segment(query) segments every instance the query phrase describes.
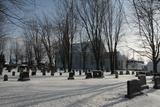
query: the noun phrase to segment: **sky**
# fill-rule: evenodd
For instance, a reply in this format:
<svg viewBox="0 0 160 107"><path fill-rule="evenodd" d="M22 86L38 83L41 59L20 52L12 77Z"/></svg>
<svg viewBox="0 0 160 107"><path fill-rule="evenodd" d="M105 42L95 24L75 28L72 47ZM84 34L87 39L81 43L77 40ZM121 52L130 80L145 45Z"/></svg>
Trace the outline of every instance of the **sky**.
<svg viewBox="0 0 160 107"><path fill-rule="evenodd" d="M122 39L118 47L119 51L123 54L129 56L129 58L133 58L133 57L137 60L141 60L142 58L145 62L146 64L148 61L148 59L141 56L134 52L133 51L132 49L128 48L129 47L133 48L137 50L141 50L141 48L139 48L139 42L137 36L135 35L136 29L132 23L134 21L132 20L134 16L133 15L131 7L128 3L127 0L124 0L124 6L126 14L125 22L129 22L125 24L125 28L124 29L125 35ZM57 0L35 0L35 4L27 7L28 8L27 12L26 12L21 16L28 20L29 19L36 17L34 16L42 17L44 14L50 17L54 16L56 12ZM19 38L22 34L22 29L18 27L14 26L13 28L12 26L12 33L11 33L13 37L15 37Z"/></svg>

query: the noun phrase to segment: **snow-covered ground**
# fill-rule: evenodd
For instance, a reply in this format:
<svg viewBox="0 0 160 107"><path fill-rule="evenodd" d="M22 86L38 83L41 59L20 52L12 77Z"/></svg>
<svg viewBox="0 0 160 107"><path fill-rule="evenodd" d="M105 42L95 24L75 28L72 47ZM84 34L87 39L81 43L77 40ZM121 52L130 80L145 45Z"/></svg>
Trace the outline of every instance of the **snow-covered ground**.
<svg viewBox="0 0 160 107"><path fill-rule="evenodd" d="M114 76L115 75L110 75L109 73L105 73L105 78L101 79L85 79L84 73L82 76L78 76L77 72L76 75L75 80L67 80L68 74L69 73L66 73L59 77L59 73L56 73L54 77L50 76L49 72L46 76L44 76L40 73L37 74L37 76L30 76L31 80L29 81L21 82L17 81L18 77L18 73L16 71L16 75L15 77L11 76L11 73L5 72L3 74L9 74L9 81L5 82L3 80L3 76L0 77L0 107L29 107L27 106L36 107L160 107L160 90L154 90L151 82L151 78L147 77L147 83L149 84L150 88L150 89L145 91L145 94L136 97L130 100L125 98L124 97L127 92L127 80L137 78L133 75L125 75L121 76L121 74L117 80Z"/></svg>

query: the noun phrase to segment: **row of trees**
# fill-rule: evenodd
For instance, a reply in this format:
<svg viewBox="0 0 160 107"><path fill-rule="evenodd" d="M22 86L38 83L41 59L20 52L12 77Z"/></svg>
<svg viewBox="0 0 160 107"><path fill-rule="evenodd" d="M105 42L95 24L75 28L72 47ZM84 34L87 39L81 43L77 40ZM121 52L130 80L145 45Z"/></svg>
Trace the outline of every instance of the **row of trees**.
<svg viewBox="0 0 160 107"><path fill-rule="evenodd" d="M140 53L140 55L145 56L152 60L153 64L153 69L154 73L157 73L157 66L160 61L160 28L159 24L160 24L159 16L160 14L160 4L159 0L132 0L132 3L135 15L137 28L138 28L140 37L141 37L142 43L142 44L144 51L143 53Z"/></svg>
<svg viewBox="0 0 160 107"><path fill-rule="evenodd" d="M0 68L3 68L3 66L5 62L4 52L6 48L5 45L6 47L6 42L7 40L6 35L8 35L8 29L9 27L5 25L9 23L10 25L11 23L16 25L15 21L20 21L21 23L21 18L14 12L17 10L19 10L23 8L25 4L30 3L25 1L26 0L0 0L0 60L1 58L0 64Z"/></svg>
<svg viewBox="0 0 160 107"><path fill-rule="evenodd" d="M24 36L25 34L26 51L28 58L28 62L30 62L32 54L32 49L34 52L35 59L37 62L37 64L40 63L44 55L43 48L44 48L48 58L50 65L54 66L53 60L55 59L55 55L56 47L60 48L59 52L65 69L67 68L70 73L72 66L72 48L74 41L77 36L80 36L80 42L82 42L82 38L87 38L85 42L90 42L93 52L96 64L96 69L102 69L103 58L104 52L104 44L107 44L107 48L109 52L110 56L110 63L111 73L113 74L116 67L116 62L117 46L122 36L122 32L123 16L123 3L119 0L107 0L109 1L103 0L60 0L59 3L56 18L55 16L55 21L52 22L50 19L45 16L41 19L36 18L31 20L26 24ZM85 52L86 46L82 46L82 52L84 52L84 58L85 56Z"/></svg>
<svg viewBox="0 0 160 107"><path fill-rule="evenodd" d="M117 57L117 47L119 43L123 36L124 14L124 10L123 6L124 4L124 0L58 0L57 3L57 15L50 18L45 15L41 18L36 17L31 19L32 20L25 21L24 32L23 32L25 44L25 48L26 52L25 53L26 61L31 65L33 64L33 60L37 60L36 61L39 65L46 55L49 63L49 65L52 69L55 64L55 54L59 51L63 65L64 69L70 72L72 68L72 53L73 49L72 45L75 41L75 39L80 38L79 41L83 44L82 42L90 42L94 56L96 64L96 69L102 69L103 57L104 50L103 46L105 45L110 57L110 70L113 75L117 65L116 61ZM145 52L144 54L140 53L141 55L145 55L153 61L153 68L154 72L157 72L157 65L160 60L159 53L160 40L159 31L159 5L155 4L159 4L158 0L129 0L133 7L134 12L136 17L136 25L138 25L139 35L141 36L142 42L144 46ZM1 9L3 16L7 15L13 18L12 15L6 14L2 11L5 3L0 2ZM7 2L10 1L15 4L20 4L23 3L18 0L7 0ZM83 57L85 60L85 52L86 46L81 46L82 50Z"/></svg>

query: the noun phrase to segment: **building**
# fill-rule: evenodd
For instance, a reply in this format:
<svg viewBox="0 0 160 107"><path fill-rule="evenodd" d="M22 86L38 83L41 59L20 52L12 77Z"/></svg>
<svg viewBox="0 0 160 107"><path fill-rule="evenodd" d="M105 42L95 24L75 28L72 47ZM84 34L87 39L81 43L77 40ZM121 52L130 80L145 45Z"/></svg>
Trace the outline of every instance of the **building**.
<svg viewBox="0 0 160 107"><path fill-rule="evenodd" d="M153 72L153 63L152 62L148 62L147 67L147 71L149 72ZM159 72L160 74L160 61L157 66L157 72Z"/></svg>
<svg viewBox="0 0 160 107"><path fill-rule="evenodd" d="M91 44L89 43L91 42L84 42L82 43L77 43L73 44L72 49L73 49L72 52L72 69L84 69L82 68L89 69L96 69L96 62L94 56L94 55ZM101 61L100 68L102 68L107 71L111 70L110 69L110 65L109 54L106 50L104 46L105 45L102 45L103 53L101 59L102 57ZM117 68L120 69L126 69L126 62L127 58L123 55L120 54L120 52L117 52ZM61 69L63 68L63 64L61 58L60 53L56 53L56 67ZM85 57L84 55L85 53Z"/></svg>
<svg viewBox="0 0 160 107"><path fill-rule="evenodd" d="M141 71L144 69L144 61L139 61L131 59L132 60L128 60L127 63L128 70L132 70Z"/></svg>

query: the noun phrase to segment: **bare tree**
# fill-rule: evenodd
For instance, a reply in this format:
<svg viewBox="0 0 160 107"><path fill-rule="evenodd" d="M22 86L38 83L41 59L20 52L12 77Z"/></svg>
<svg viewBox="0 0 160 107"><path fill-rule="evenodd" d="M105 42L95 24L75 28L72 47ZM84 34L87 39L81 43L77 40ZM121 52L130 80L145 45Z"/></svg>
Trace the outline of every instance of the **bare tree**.
<svg viewBox="0 0 160 107"><path fill-rule="evenodd" d="M96 63L96 69L100 69L100 62L102 61L100 61L102 54L102 49L103 51L102 46L103 48L102 33L103 23L105 12L105 5L104 5L106 0L81 0L79 1L78 1L77 5L77 9L79 16L82 27L84 27L88 36L89 39L92 46L92 48L94 56Z"/></svg>
<svg viewBox="0 0 160 107"><path fill-rule="evenodd" d="M22 18L18 13L22 12L23 12L25 5L29 4L30 6L32 2L33 4L33 1L31 0L0 0L0 41L2 41L6 40L5 36L6 36L8 31L6 31L5 25L9 23L11 23L17 26L20 26L16 23L19 22L23 23ZM0 45L1 51L3 50L4 52L5 46L5 42L1 42ZM18 12L17 11L18 9Z"/></svg>
<svg viewBox="0 0 160 107"><path fill-rule="evenodd" d="M24 32L23 36L24 34L24 39L25 53L25 60L30 67L31 65L32 67L34 58L33 51L32 38L30 37L30 33L27 28L26 30L25 28Z"/></svg>
<svg viewBox="0 0 160 107"><path fill-rule="evenodd" d="M138 25L140 38L141 38L144 51L143 55L141 52L141 55L145 56L151 59L153 63L153 72L156 73L157 73L157 65L160 60L160 52L159 54L160 48L160 34L159 36L160 28L159 23L160 21L158 17L159 17L160 10L160 5L158 0L157 1L155 0L132 0L132 3L133 5L136 18L136 24Z"/></svg>
<svg viewBox="0 0 160 107"><path fill-rule="evenodd" d="M114 71L117 67L117 45L119 44L120 40L121 39L123 35L122 34L123 17L123 3L119 0L107 0L106 2L106 6L105 10L106 10L104 23L103 26L105 38L108 50L109 51L110 65L111 74L114 74Z"/></svg>
<svg viewBox="0 0 160 107"><path fill-rule="evenodd" d="M55 71L54 67L55 65L55 61L54 63L55 57L56 39L54 34L53 31L53 25L46 16L44 19L44 20L39 23L40 25L40 32L41 40L45 49L49 62L49 68L53 74Z"/></svg>
<svg viewBox="0 0 160 107"><path fill-rule="evenodd" d="M34 52L34 56L37 64L39 66L45 55L43 44L41 39L40 30L39 24L38 21L34 20L36 19L32 19L25 25L28 26L24 29L27 29L28 37L29 40L32 40L30 41Z"/></svg>
<svg viewBox="0 0 160 107"><path fill-rule="evenodd" d="M89 43L87 39L89 39L83 35L82 36L83 30L83 28L79 33L80 39L81 51L80 55L81 53L80 57L82 60L81 65L82 63L81 67L82 65L83 71L86 71L86 66L87 52L87 48L89 47Z"/></svg>
<svg viewBox="0 0 160 107"><path fill-rule="evenodd" d="M12 44L13 48L12 46L13 49L13 52L16 63L16 65L17 65L20 58L20 55L21 51L20 46L17 40L13 42L15 43Z"/></svg>
<svg viewBox="0 0 160 107"><path fill-rule="evenodd" d="M67 63L66 60L67 62L66 57L66 53L65 55L66 51L65 53L66 50L64 46L63 37L63 32L61 31L61 27L63 26L59 25L56 27L56 31L58 34L58 45L59 49L57 55L57 57L60 56L60 59L57 60L61 61L59 62L63 64L62 65L64 72L66 72Z"/></svg>
<svg viewBox="0 0 160 107"><path fill-rule="evenodd" d="M17 26L21 27L20 24L16 24L19 22L22 24L24 24L24 21L22 17L19 13L25 12L23 11L26 10L25 7L26 5L30 5L30 7L33 3L34 5L34 0L0 0L0 16L3 16L4 19L13 24ZM19 12L16 12L17 9ZM2 20L1 18L0 20Z"/></svg>
<svg viewBox="0 0 160 107"><path fill-rule="evenodd" d="M70 72L72 68L72 46L77 27L77 20L76 15L77 17L75 10L75 1L73 0L63 0L62 2L61 0L60 10L58 15L60 19L61 16L61 20L57 21L59 22L58 25L58 29L61 35L61 37L60 37L62 49L65 55L66 61L65 61L67 64L68 72Z"/></svg>

